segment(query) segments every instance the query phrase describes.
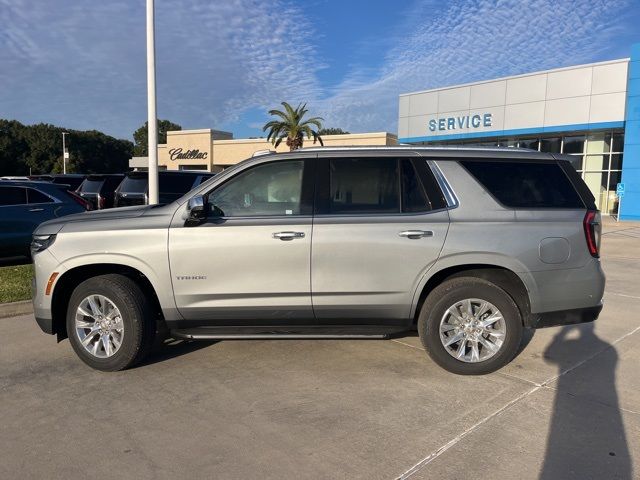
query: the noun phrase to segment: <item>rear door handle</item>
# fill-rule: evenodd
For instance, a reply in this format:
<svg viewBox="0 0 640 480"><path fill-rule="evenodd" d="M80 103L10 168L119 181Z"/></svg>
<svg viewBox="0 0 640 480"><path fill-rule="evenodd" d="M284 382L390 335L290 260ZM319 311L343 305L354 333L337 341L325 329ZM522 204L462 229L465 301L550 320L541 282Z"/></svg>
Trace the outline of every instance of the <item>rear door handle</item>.
<svg viewBox="0 0 640 480"><path fill-rule="evenodd" d="M294 240L292 239L300 238L304 238L305 236L304 232L303 232L284 231L286 232L277 232L272 234L273 239L279 239L285 241Z"/></svg>
<svg viewBox="0 0 640 480"><path fill-rule="evenodd" d="M44 211L44 208L33 208L29 209L29 212L39 212Z"/></svg>
<svg viewBox="0 0 640 480"><path fill-rule="evenodd" d="M415 230L404 230L406 231L399 232L399 236L404 237L411 239L418 239L426 237L432 237L433 235L433 231Z"/></svg>

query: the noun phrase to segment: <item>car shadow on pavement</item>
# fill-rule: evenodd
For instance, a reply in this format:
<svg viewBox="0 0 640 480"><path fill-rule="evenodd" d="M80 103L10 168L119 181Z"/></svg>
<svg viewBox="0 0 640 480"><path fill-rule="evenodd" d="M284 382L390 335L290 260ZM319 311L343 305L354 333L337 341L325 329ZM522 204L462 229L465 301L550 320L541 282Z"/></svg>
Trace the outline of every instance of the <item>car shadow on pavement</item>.
<svg viewBox="0 0 640 480"><path fill-rule="evenodd" d="M206 348L218 342L219 341L206 341L202 340L196 341L184 340L171 338L167 338L159 345L154 346L152 352L141 362L134 368L139 368L162 362Z"/></svg>
<svg viewBox="0 0 640 480"><path fill-rule="evenodd" d="M545 360L558 366L559 377L555 386L555 396L544 461L540 474L540 480L608 478L624 480L632 478L632 465L616 389L616 369L619 355L613 346L599 338L594 331L594 323L577 326L567 326L561 329L545 351ZM594 353L601 352L596 359L595 374L586 376L575 371L566 373L574 366L577 354L586 350ZM606 401L599 400L604 396Z"/></svg>

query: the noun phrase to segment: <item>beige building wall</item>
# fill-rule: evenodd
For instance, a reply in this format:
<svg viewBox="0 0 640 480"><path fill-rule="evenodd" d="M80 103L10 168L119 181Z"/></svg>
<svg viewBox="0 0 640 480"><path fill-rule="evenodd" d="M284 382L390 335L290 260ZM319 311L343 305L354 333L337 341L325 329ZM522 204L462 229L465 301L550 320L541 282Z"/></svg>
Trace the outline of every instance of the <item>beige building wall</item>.
<svg viewBox="0 0 640 480"><path fill-rule="evenodd" d="M273 150L280 153L289 151L289 148L284 141L279 145L277 149L269 142L264 139L237 139L233 140L213 140L213 165L226 166L235 164L252 156L255 152L263 150ZM334 146L374 146L395 145L398 143L396 135L385 132L378 132L376 133L350 134L340 135L326 135L322 137L325 146L329 147ZM314 145L312 140L305 140L302 147L320 146L319 142Z"/></svg>
<svg viewBox="0 0 640 480"><path fill-rule="evenodd" d="M276 150L266 139L232 139L232 134L209 129L200 130L187 130L167 132L167 143L158 145L158 161L160 169L175 170L184 169L205 168L210 171L218 171L227 166L232 165L249 158L257 151L274 150L286 153L289 149L284 141ZM325 146L375 146L396 145L398 141L396 135L385 132L336 135L327 135L322 137ZM146 158L136 157L130 161L130 167L146 168ZM303 148L321 145L319 143L313 144L312 140L304 140Z"/></svg>

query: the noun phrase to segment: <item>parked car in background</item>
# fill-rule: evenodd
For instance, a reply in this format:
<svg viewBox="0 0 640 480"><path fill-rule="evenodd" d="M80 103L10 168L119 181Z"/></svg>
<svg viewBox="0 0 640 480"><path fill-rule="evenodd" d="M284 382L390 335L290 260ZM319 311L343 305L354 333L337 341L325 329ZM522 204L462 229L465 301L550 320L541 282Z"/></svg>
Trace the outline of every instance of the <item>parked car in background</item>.
<svg viewBox="0 0 640 480"><path fill-rule="evenodd" d="M90 209L90 205L80 197L73 193L68 191L69 185L55 184L50 182L28 181L15 181L5 180L0 182L0 258L17 257L30 258L29 250L33 231L41 222L74 213L79 213Z"/></svg>
<svg viewBox="0 0 640 480"><path fill-rule="evenodd" d="M76 193L89 202L90 202L94 209L98 210L113 207L115 190L124 178L124 174L90 174L83 181L76 191Z"/></svg>
<svg viewBox="0 0 640 480"><path fill-rule="evenodd" d="M198 171L160 171L158 175L159 177L159 203L164 204L170 203L179 198L192 189L198 186L203 182L212 177L213 173ZM143 205L148 203L148 172L143 172L135 171L126 173L124 179L115 192L115 197L114 206L119 207L124 206Z"/></svg>
<svg viewBox="0 0 640 480"><path fill-rule="evenodd" d="M120 370L142 360L160 334L193 340L312 338L384 338L416 328L433 361L457 374L485 374L503 367L517 355L526 329L594 321L601 312L605 281L599 258L600 215L587 185L571 165L569 156L509 148L394 147L310 148L289 153L264 155L235 165L171 204L93 212L44 223L35 233L32 249L35 262L34 309L36 321L45 332L68 338L79 358L98 370Z"/></svg>
<svg viewBox="0 0 640 480"><path fill-rule="evenodd" d="M59 184L64 184L69 185L71 191L75 191L79 187L86 177L86 174L43 174L41 175L30 175L29 178L31 180L46 181Z"/></svg>

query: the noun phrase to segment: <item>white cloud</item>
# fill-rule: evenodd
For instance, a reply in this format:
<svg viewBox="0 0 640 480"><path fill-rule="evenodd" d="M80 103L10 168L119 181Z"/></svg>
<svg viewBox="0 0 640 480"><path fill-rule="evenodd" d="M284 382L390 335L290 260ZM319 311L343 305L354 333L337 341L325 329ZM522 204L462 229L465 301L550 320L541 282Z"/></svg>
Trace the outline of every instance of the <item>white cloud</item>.
<svg viewBox="0 0 640 480"><path fill-rule="evenodd" d="M602 0L458 0L453 2L417 1L408 11L407 20L382 42L373 39L384 62L380 68L358 65L334 88L322 87L318 73L326 60L337 61L341 58L319 59L314 46L315 31L306 10L293 4L293 0L156 0L158 95L158 116L183 124L184 128L218 127L235 122L251 112L269 109L285 99L293 103L308 101L315 114L324 116L328 125L355 131L396 130L398 94L405 92L595 60L612 43L617 25L623 24L625 3ZM73 128L95 128L127 138L146 118L145 16L144 1L120 0L47 0L0 0L0 117L32 122L45 121ZM334 15L335 4L325 3L313 9L314 15Z"/></svg>
<svg viewBox="0 0 640 480"><path fill-rule="evenodd" d="M95 128L127 137L146 119L145 13L144 3L127 0L55 0L44 2L25 0L0 0L0 94L0 118L17 118L25 122L46 121L77 128ZM158 115L189 127L215 126L237 120L245 110L257 107L266 109L281 101L284 95L293 101L322 96L316 73L322 66L314 56L311 39L313 30L300 9L285 0L273 0L268 3L257 0L230 0L223 2L204 0L156 0L156 28Z"/></svg>
<svg viewBox="0 0 640 480"><path fill-rule="evenodd" d="M626 6L626 2L611 2L604 0L480 0L455 1L442 7L430 2L416 5L405 27L407 34L386 55L386 63L376 75L363 81L355 70L336 88L333 94L316 104L329 124L355 131L387 130L396 131L398 95L402 93L539 70L591 61L610 47Z"/></svg>

